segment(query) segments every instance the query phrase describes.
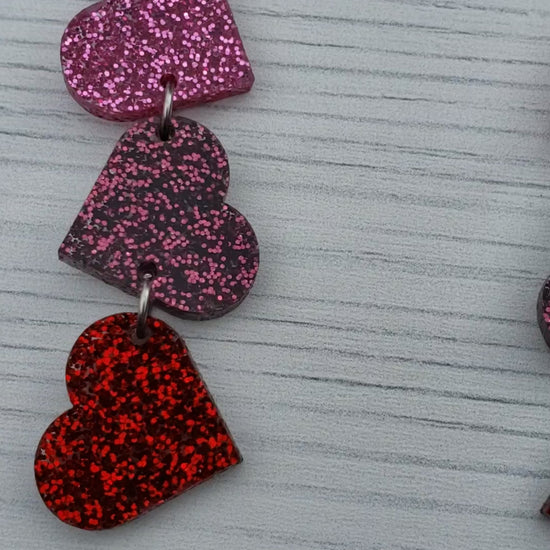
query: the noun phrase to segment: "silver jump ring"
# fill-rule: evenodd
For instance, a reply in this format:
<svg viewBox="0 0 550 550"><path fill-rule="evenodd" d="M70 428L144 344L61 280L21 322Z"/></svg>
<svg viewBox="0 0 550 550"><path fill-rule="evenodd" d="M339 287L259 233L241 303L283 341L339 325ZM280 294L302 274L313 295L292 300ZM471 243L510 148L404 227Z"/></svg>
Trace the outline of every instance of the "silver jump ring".
<svg viewBox="0 0 550 550"><path fill-rule="evenodd" d="M160 122L159 132L161 139L165 141L169 139L172 127L171 118L172 118L174 94L175 82L171 79L167 79L165 86L165 91L163 107Z"/></svg>
<svg viewBox="0 0 550 550"><path fill-rule="evenodd" d="M147 321L152 306L153 298L152 288L153 278L153 274L145 274L143 277L143 284L139 299L139 306L137 319L136 336L138 340L143 340L147 338Z"/></svg>

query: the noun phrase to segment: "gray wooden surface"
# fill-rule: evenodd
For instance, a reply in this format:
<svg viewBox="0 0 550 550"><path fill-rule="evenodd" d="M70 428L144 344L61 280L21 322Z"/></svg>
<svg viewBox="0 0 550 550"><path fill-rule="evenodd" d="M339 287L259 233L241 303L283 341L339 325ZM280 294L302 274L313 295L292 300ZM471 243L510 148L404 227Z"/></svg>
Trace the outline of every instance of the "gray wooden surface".
<svg viewBox="0 0 550 550"><path fill-rule="evenodd" d="M58 42L64 26L88 1L0 0L0 549L197 549L540 550L550 546L550 524L536 512L550 491L550 356L536 328L535 297L550 268L550 8L547 0L232 0L232 5L258 79L253 93L187 112L217 133L229 152L232 169L231 203L248 216L262 243L261 273L250 297L237 311L220 320L200 324L158 314L184 335L245 456L245 464L127 526L109 532L84 533L58 522L43 505L34 486L32 466L36 442L51 420L69 406L63 378L67 354L81 330L100 317L136 307L133 299L57 261L56 249L125 125L105 122L83 112L65 91L58 60Z"/></svg>

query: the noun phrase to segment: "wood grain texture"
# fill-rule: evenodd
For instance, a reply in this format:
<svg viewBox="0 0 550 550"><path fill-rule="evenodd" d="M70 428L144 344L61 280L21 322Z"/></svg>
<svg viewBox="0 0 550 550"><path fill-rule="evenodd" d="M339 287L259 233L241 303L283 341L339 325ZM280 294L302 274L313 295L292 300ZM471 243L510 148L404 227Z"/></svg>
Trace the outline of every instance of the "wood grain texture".
<svg viewBox="0 0 550 550"><path fill-rule="evenodd" d="M0 547L8 549L202 549L539 550L550 545L550 524L536 513L550 491L550 355L536 327L535 306L538 291L550 268L550 7L547 0L231 0L258 80L252 93L187 112L216 132L229 153L233 173L229 202L247 215L263 246L261 272L250 298L230 316L207 323L185 322L159 313L184 336L245 456L245 464L129 525L107 533L84 533L61 524L45 509L34 487L32 464L36 442L50 421L69 405L62 376L67 354L81 330L101 316L135 308L133 299L58 262L56 249L126 124L107 123L82 111L66 93L58 62L58 42L65 25L87 0L0 2L0 347Z"/></svg>

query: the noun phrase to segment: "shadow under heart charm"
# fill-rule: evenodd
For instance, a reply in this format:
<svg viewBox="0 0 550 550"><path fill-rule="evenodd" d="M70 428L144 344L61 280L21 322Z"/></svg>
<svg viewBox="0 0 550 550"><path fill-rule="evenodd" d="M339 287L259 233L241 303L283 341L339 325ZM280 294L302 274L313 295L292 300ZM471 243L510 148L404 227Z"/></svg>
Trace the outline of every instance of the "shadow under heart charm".
<svg viewBox="0 0 550 550"><path fill-rule="evenodd" d="M39 491L47 507L61 520L76 527L92 530L111 528L131 520L242 460L241 456L205 385L191 359L184 343L174 331L160 320L145 317L147 336L144 342L136 341L137 315L129 313L120 313L95 322L79 337L70 354L66 369L66 382L73 408L62 414L48 427L38 446L35 461L35 475Z"/></svg>

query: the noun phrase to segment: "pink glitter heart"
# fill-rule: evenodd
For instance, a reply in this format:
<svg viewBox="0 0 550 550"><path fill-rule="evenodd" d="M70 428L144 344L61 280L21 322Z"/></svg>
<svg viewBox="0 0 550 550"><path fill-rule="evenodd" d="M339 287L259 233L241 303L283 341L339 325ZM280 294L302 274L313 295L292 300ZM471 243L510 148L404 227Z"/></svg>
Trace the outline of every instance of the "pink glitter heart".
<svg viewBox="0 0 550 550"><path fill-rule="evenodd" d="M195 319L207 319L221 316L235 307L246 297L255 279L259 264L259 250L255 233L245 217L224 202L229 182L229 167L226 154L220 142L207 128L187 119L175 118L173 122L173 135L169 141L162 141L157 135L158 123L152 119L136 124L122 136L59 249L60 259L133 295L138 294L141 284L139 280L141 266L153 263L157 274L153 287L157 303L180 317Z"/></svg>
<svg viewBox="0 0 550 550"><path fill-rule="evenodd" d="M216 100L248 91L253 85L254 77L230 8L226 0L105 0L85 9L73 18L64 33L61 44L61 58L64 76L69 91L79 104L94 115L108 119L124 121L135 120L158 114L164 98L162 78L167 75L173 75L177 82L173 107L179 108Z"/></svg>

